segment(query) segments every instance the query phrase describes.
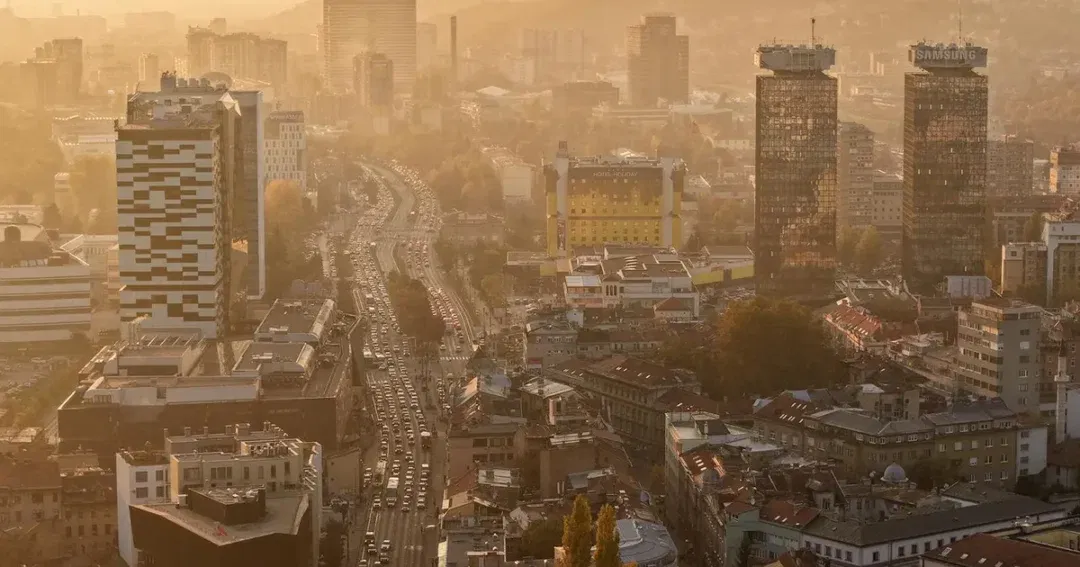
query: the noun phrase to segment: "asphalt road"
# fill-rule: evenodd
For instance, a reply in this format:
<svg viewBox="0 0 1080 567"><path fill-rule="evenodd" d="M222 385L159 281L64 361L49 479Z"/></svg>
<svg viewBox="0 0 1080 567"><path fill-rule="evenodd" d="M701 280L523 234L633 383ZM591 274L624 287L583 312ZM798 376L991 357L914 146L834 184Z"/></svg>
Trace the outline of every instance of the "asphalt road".
<svg viewBox="0 0 1080 567"><path fill-rule="evenodd" d="M373 421L379 429L379 443L373 443L364 456L364 466L374 470L378 461L385 459L388 465L386 477L397 476L401 482L397 507L387 507L385 478L367 489L364 502L350 535L350 564L361 566L378 559L378 555L367 555L363 544L366 532L374 532L377 547L387 540L391 547L388 564L392 567L421 567L433 564L437 557L437 512L445 485L446 427L440 419L439 409L443 402L437 395L439 383L448 373L463 377L470 346L475 337L470 319L461 309L463 304L445 285L443 275L434 265L431 229L439 216L433 199L419 199L410 186L385 169L372 167L385 181L377 203L362 215L349 244L357 280L354 292L358 300L371 321L369 343L372 348L390 355L394 363L387 370L368 372L369 407L373 408ZM460 341L453 335L444 336L442 355L428 377L421 376L421 362L412 356L410 339L398 332L390 317L391 309L386 297L385 274L397 268L394 253L395 246L410 244L419 251L426 242L429 258L410 263L410 275L424 278L433 292L442 289L442 300L432 302L442 305L462 322L463 337ZM430 451L421 447L419 437L422 427L435 434ZM428 482L421 482L420 471L422 462L430 465ZM391 191L397 194L399 205L390 216ZM423 509L417 501L422 489L425 495ZM409 226L412 219L421 219L419 228ZM410 407L415 395L419 408ZM411 483L404 477L412 468ZM372 504L376 497L381 501L377 508ZM392 474L395 464L399 469L398 475ZM416 442L408 442L410 434Z"/></svg>

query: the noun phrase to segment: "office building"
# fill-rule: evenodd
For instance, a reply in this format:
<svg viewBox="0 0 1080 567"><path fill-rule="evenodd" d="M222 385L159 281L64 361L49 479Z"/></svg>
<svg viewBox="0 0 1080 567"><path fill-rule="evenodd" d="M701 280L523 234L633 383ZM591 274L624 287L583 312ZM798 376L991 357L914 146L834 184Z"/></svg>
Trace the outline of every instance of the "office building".
<svg viewBox="0 0 1080 567"><path fill-rule="evenodd" d="M238 105L240 118L235 120L239 126L237 141L241 165L236 167L238 187L231 189L231 240L246 242L247 267L242 281L236 283L235 290L246 290L248 298L257 299L265 294L266 281L264 192L266 184L266 160L264 134L266 110L262 91L246 90L231 90L226 94ZM139 92L132 96L129 106L151 106L161 104L177 109L215 103L225 92L221 86L212 84L209 80L184 79L171 72L160 79L159 92Z"/></svg>
<svg viewBox="0 0 1080 567"><path fill-rule="evenodd" d="M1073 196L1080 194L1080 149L1072 145L1055 147L1050 154L1049 188L1051 193Z"/></svg>
<svg viewBox="0 0 1080 567"><path fill-rule="evenodd" d="M633 106L647 108L655 107L661 99L669 104L689 101L689 36L676 34L676 17L670 14L651 14L642 17L642 23L627 28L626 42L629 102Z"/></svg>
<svg viewBox="0 0 1080 567"><path fill-rule="evenodd" d="M0 343L1 347L58 344L80 336L88 338L91 325L91 268L85 261L60 248L54 246L44 228L37 224L0 222L3 237L0 241Z"/></svg>
<svg viewBox="0 0 1080 567"><path fill-rule="evenodd" d="M269 113L265 122L264 136L267 184L278 179L293 182L305 193L307 188L307 153L304 112L300 111L274 111Z"/></svg>
<svg viewBox="0 0 1080 567"><path fill-rule="evenodd" d="M137 93L128 103L127 125L118 127L117 152L118 207L121 321L130 322L145 316L147 328L190 329L209 339L224 337L229 330L234 202L240 188L237 168L242 166L239 105L227 92L201 84L188 88L186 81L170 75L161 79L161 93Z"/></svg>
<svg viewBox="0 0 1080 567"><path fill-rule="evenodd" d="M987 196L992 197L1001 197L1006 196L1021 197L1033 194L1034 190L1034 141L1021 139L1014 135L1006 135L999 138L989 140L987 150Z"/></svg>
<svg viewBox="0 0 1080 567"><path fill-rule="evenodd" d="M161 70L160 61L158 55L154 53L143 53L139 59L139 76L140 86L145 85L151 88L159 86Z"/></svg>
<svg viewBox="0 0 1080 567"><path fill-rule="evenodd" d="M194 432L186 427L180 436L165 432L164 451L123 451L116 455L118 534L121 556L128 565L269 565L314 567L318 565L322 512L323 451L319 443L302 441L286 434L283 430L266 421L263 431L252 432L246 423L227 426L224 433Z"/></svg>
<svg viewBox="0 0 1080 567"><path fill-rule="evenodd" d="M438 46L438 25L428 22L417 22L417 74L427 70L435 64L437 60Z"/></svg>
<svg viewBox="0 0 1080 567"><path fill-rule="evenodd" d="M1046 247L1047 259L1046 264L1047 270L1046 274L1047 296L1049 302L1055 303L1067 293L1072 295L1080 286L1080 220L1073 219L1071 215L1054 214L1044 216L1043 241Z"/></svg>
<svg viewBox="0 0 1080 567"><path fill-rule="evenodd" d="M524 162L520 157L501 146L489 146L481 149L481 153L489 162L493 170L499 178L503 200L508 206L521 205L527 205L532 203L532 193L535 175L533 166Z"/></svg>
<svg viewBox="0 0 1080 567"><path fill-rule="evenodd" d="M873 201L874 183L874 133L862 124L850 122L840 123L838 136L837 177L837 226L863 229L872 225L875 209Z"/></svg>
<svg viewBox="0 0 1080 567"><path fill-rule="evenodd" d="M416 78L417 38L416 0L325 0L323 4L322 41L326 81L327 85L343 93L353 86L353 63L356 56L366 51L385 54L393 63L395 89L401 92L411 92Z"/></svg>
<svg viewBox="0 0 1080 567"><path fill-rule="evenodd" d="M905 74L904 131L904 222L902 268L904 279L913 290L929 290L949 275L982 275L986 206L988 80L974 70L986 65L987 49L971 45L950 45L919 43L910 47L909 59L920 71Z"/></svg>
<svg viewBox="0 0 1080 567"><path fill-rule="evenodd" d="M186 36L187 60L187 66L188 76L195 77L200 77L213 70L215 45L217 34L210 29L198 27L190 27Z"/></svg>
<svg viewBox="0 0 1080 567"><path fill-rule="evenodd" d="M619 102L619 89L609 82L605 81L570 81L552 88L552 107L556 113L564 116L575 110L586 110L591 113L592 109L601 105L617 106Z"/></svg>
<svg viewBox="0 0 1080 567"><path fill-rule="evenodd" d="M393 106L395 66L394 62L384 54L371 52L365 52L356 56L353 63L354 77L354 91L361 106L370 109L374 108L387 109Z"/></svg>
<svg viewBox="0 0 1080 567"><path fill-rule="evenodd" d="M547 215L546 224L547 249L550 256L564 256L572 253L575 248L608 244L640 244L664 247L678 246L681 241L682 222L681 209L686 170L682 160L666 157L657 159L608 156L582 158L570 157L566 142L560 142L554 162L546 166L544 171Z"/></svg>
<svg viewBox="0 0 1080 567"><path fill-rule="evenodd" d="M584 77L586 39L583 29L545 29L527 28L521 30L518 47L521 58L531 63L537 77L544 83L553 80L562 81Z"/></svg>
<svg viewBox="0 0 1080 567"><path fill-rule="evenodd" d="M759 67L773 73L757 76L756 157L756 199L754 246L756 290L759 294L794 297L818 297L831 292L836 264L837 149L837 80L825 73L835 62L835 50L825 46L762 45L757 51L756 60Z"/></svg>
<svg viewBox="0 0 1080 567"><path fill-rule="evenodd" d="M958 391L991 398L1000 397L1014 412L1038 414L1042 363L1039 350L1041 337L1042 311L1040 307L1014 300L985 298L974 302L969 310L960 311L958 315L957 354L955 371Z"/></svg>

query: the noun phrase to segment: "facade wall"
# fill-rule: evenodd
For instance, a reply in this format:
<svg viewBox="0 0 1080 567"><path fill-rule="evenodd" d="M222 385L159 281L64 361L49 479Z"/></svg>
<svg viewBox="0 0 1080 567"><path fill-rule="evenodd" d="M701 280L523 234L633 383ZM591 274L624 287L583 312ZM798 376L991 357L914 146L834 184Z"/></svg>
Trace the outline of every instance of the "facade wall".
<svg viewBox="0 0 1080 567"><path fill-rule="evenodd" d="M73 257L68 264L57 266L35 266L0 268L0 344L37 343L65 341L78 334L88 335L91 327L91 277L89 265Z"/></svg>
<svg viewBox="0 0 1080 567"><path fill-rule="evenodd" d="M279 180L295 183L303 192L307 192L307 149L304 116L302 112L273 112L267 117L264 138L267 183Z"/></svg>

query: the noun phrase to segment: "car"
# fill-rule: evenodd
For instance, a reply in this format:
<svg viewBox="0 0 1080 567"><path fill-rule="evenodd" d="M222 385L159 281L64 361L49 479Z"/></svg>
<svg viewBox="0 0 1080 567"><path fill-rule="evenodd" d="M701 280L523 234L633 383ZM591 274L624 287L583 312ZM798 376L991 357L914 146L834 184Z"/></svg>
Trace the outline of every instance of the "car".
<svg viewBox="0 0 1080 567"><path fill-rule="evenodd" d="M380 552L388 552L392 551L392 545L390 539L384 539L380 546Z"/></svg>

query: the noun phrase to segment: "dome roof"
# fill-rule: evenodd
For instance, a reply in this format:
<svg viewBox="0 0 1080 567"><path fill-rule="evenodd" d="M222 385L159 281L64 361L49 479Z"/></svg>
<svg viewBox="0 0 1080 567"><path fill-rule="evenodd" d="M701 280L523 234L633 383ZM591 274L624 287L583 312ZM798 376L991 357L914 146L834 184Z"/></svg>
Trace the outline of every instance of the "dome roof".
<svg viewBox="0 0 1080 567"><path fill-rule="evenodd" d="M907 482L907 478L906 473L902 467L897 463L893 463L886 468L881 477L882 482L889 483L902 483Z"/></svg>

